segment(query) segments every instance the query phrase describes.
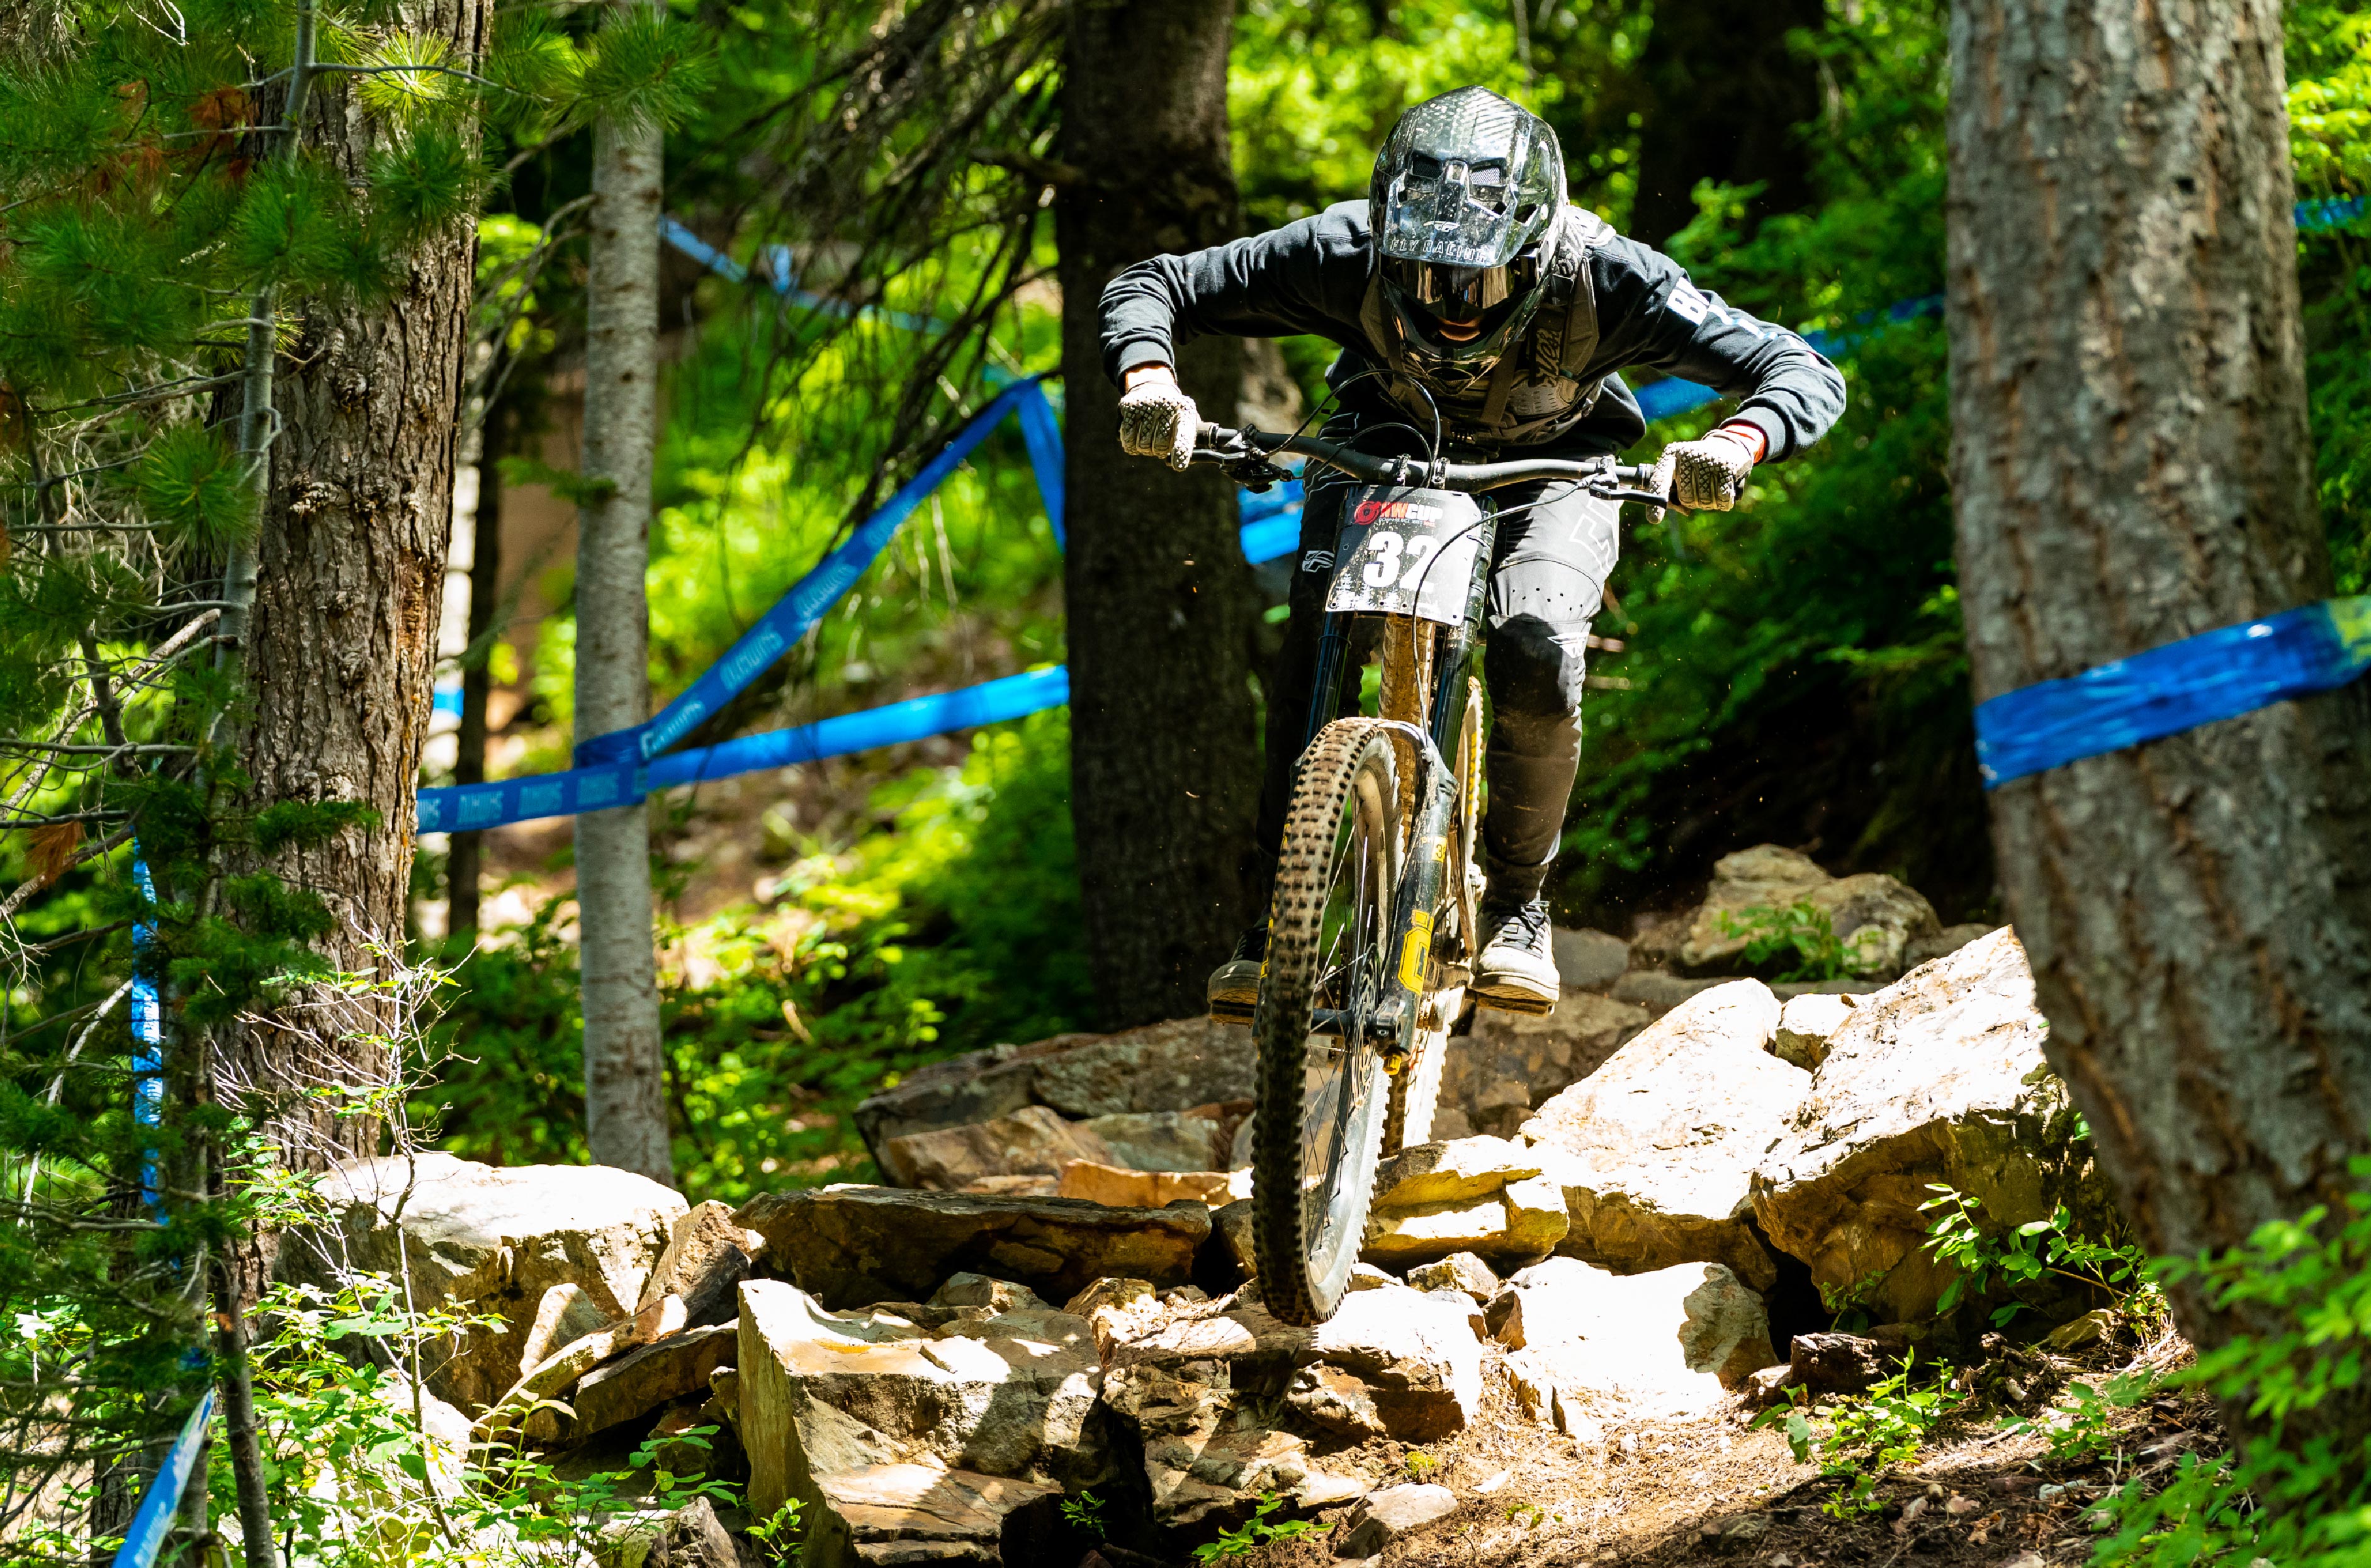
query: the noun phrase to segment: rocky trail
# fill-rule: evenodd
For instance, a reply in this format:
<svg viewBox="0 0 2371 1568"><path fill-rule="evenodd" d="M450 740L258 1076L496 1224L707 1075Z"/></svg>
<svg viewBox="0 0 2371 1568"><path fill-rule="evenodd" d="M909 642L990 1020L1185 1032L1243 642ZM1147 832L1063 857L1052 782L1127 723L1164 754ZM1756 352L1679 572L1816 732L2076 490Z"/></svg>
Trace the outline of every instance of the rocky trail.
<svg viewBox="0 0 2371 1568"><path fill-rule="evenodd" d="M443 1155L356 1162L330 1179L338 1232L288 1266L408 1274L414 1298L489 1316L426 1375L448 1440L521 1442L578 1470L611 1465L650 1437L713 1428L712 1452L681 1445L665 1461L745 1485L746 1509L675 1522L621 1515L604 1559L619 1566L760 1558L746 1529L797 1503L803 1563L1134 1565L1215 1553L1247 1563L1649 1562L1723 1557L1765 1568L1919 1560L2038 1567L2081 1560L2097 1496L2215 1438L2203 1412L2168 1399L2094 1417L2080 1446L2049 1441L2052 1402L2074 1381L2179 1356L2180 1343L2102 1289L2046 1274L2010 1297L1996 1282L1939 1314L1956 1271L1926 1247L1935 1189L1967 1194L1979 1229L1995 1234L2056 1215L2103 1237L2110 1215L2063 1090L2043 1064L2030 976L2011 932L1940 928L1923 898L1888 877L1829 878L1803 857L1766 847L1726 859L1703 910L1633 939L1559 931L1567 995L1548 1018L1480 1014L1453 1045L1431 1136L1386 1160L1354 1291L1323 1328L1291 1329L1263 1309L1247 1243L1250 1034L1197 1020L995 1049L927 1068L865 1103L858 1117L888 1184L769 1193L732 1212L618 1171L477 1166ZM1756 912L1809 909L1834 940L1839 980L1784 986L1742 974ZM1853 1397L1911 1427L1798 1459L1777 1421L1802 1411L1821 1438Z"/></svg>

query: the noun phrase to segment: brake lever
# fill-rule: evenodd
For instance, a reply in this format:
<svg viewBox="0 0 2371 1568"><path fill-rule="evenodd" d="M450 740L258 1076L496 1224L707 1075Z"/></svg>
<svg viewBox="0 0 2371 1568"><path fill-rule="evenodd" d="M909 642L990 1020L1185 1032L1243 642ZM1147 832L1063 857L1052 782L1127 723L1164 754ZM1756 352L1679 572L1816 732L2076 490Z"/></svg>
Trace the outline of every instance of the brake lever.
<svg viewBox="0 0 2371 1568"><path fill-rule="evenodd" d="M1254 493L1265 493L1279 482L1290 481L1293 477L1290 472L1270 462L1263 455L1255 455L1227 459L1221 471L1232 481Z"/></svg>

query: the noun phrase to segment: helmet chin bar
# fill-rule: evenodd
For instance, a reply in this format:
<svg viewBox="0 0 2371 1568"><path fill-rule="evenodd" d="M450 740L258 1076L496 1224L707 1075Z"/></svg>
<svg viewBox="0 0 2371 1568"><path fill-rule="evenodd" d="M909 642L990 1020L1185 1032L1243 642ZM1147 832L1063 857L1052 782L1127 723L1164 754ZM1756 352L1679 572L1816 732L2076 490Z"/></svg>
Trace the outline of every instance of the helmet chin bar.
<svg viewBox="0 0 2371 1568"><path fill-rule="evenodd" d="M1380 266L1379 283L1401 344L1415 365L1439 387L1450 388L1485 378L1527 326L1537 306L1542 249L1561 220L1566 195L1562 156L1553 131L1534 115L1488 89L1467 86L1419 104L1403 113L1379 153L1370 186L1370 219Z"/></svg>

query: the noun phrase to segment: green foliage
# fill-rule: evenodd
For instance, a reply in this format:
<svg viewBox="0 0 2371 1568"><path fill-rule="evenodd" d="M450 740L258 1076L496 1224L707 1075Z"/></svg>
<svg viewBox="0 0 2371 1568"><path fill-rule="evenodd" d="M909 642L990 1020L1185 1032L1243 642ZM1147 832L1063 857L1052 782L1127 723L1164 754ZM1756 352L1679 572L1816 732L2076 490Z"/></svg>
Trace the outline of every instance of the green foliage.
<svg viewBox="0 0 2371 1568"><path fill-rule="evenodd" d="M1999 1288L2013 1292L2055 1275L2089 1287L2146 1320L2162 1316L2165 1302L2144 1251L2128 1242L2102 1242L2076 1234L2073 1217L2065 1203L2055 1205L2052 1215L1996 1233L1984 1229L1978 1219L1982 1200L1944 1184L1928 1183L1927 1190L1937 1195L1920 1205L1921 1214L1933 1214L1924 1249L1956 1270L1937 1306L1937 1316L1952 1310L1961 1299ZM2027 1307L2014 1298L1991 1312L1992 1324L2002 1327Z"/></svg>
<svg viewBox="0 0 2371 1568"><path fill-rule="evenodd" d="M2337 589L2345 594L2371 593L2371 218L2358 217L2343 226L2300 235L2299 271L2307 334L2307 365L2319 500L2331 541ZM2291 144L2300 198L2318 201L2361 195L2371 190L2371 26L2361 7L2307 0L2285 10Z"/></svg>
<svg viewBox="0 0 2371 1568"><path fill-rule="evenodd" d="M734 1490L718 1482L656 1470L644 1490L631 1471L651 1467L658 1446L648 1442L630 1458L630 1470L574 1476L504 1446L457 1450L431 1435L416 1412L412 1381L453 1337L486 1320L448 1312L409 1312L399 1283L364 1274L333 1292L274 1285L261 1306L275 1332L256 1355L257 1412L276 1522L295 1545L292 1560L346 1565L489 1562L526 1565L597 1549L602 1519L624 1507L666 1509L705 1495L729 1506ZM213 1483L220 1513L231 1515L235 1498L219 1444ZM704 1449L698 1429L672 1439Z"/></svg>
<svg viewBox="0 0 2371 1568"><path fill-rule="evenodd" d="M1895 1469L1914 1462L1928 1435L1966 1399L1939 1376L1924 1386L1913 1386L1914 1351L1903 1357L1900 1371L1859 1395L1830 1397L1813 1403L1799 1388L1788 1389L1790 1403L1764 1413L1754 1424L1781 1430L1798 1464L1820 1463L1822 1475L1846 1483L1822 1505L1831 1517L1848 1518L1883 1506L1877 1483Z"/></svg>
<svg viewBox="0 0 2371 1568"><path fill-rule="evenodd" d="M804 1505L799 1498L787 1498L769 1519L748 1524L746 1533L759 1544L768 1560L779 1562L788 1562L791 1550L795 1546L802 1533L801 1514Z"/></svg>
<svg viewBox="0 0 2371 1568"><path fill-rule="evenodd" d="M1273 1523L1267 1517L1283 1505L1283 1498L1270 1493L1260 1500L1253 1516L1235 1530L1222 1531L1217 1540L1194 1548L1197 1562L1206 1563L1244 1557L1268 1544L1294 1539L1316 1532L1317 1525L1304 1519Z"/></svg>
<svg viewBox="0 0 2371 1568"><path fill-rule="evenodd" d="M1083 1490L1075 1497L1065 1497L1060 1504L1060 1511L1064 1519L1073 1527L1096 1539L1104 1539L1107 1528L1105 1514L1106 1505L1090 1490Z"/></svg>
<svg viewBox="0 0 2371 1568"><path fill-rule="evenodd" d="M1701 872L1710 859L1741 842L1820 840L1824 862L1902 873L1952 917L1989 900L1993 879L1971 748L1966 673L1951 557L1946 344L1938 320L1868 318L1893 302L1937 294L1942 286L1944 41L1939 10L1923 5L1863 6L1799 45L1816 52L1833 87L1828 113L1805 139L1820 206L1764 220L1744 239L1745 192L1706 189L1699 218L1670 248L1728 299L1787 325L1849 333L1847 414L1815 450L1758 471L1741 512L1669 520L1660 539L1641 535L1615 582L1621 608L1599 624L1629 646L1597 667L1628 684L1590 693L1590 751L1567 822L1561 900L1576 917L1611 921L1631 899ZM1654 443L1680 439L1720 416L1718 410L1657 426Z"/></svg>
<svg viewBox="0 0 2371 1568"><path fill-rule="evenodd" d="M176 541L203 554L220 553L252 536L256 525L257 500L238 455L226 431L187 424L168 428L142 452L134 471L139 501L154 522L173 533Z"/></svg>
<svg viewBox="0 0 2371 1568"><path fill-rule="evenodd" d="M1755 907L1734 913L1723 912L1719 918L1724 936L1748 938L1743 957L1758 972L1791 956L1793 963L1775 977L1783 982L1823 982L1839 978L1849 973L1845 945L1835 934L1828 914L1807 900L1784 908Z"/></svg>
<svg viewBox="0 0 2371 1568"><path fill-rule="evenodd" d="M2115 1450L2120 1439L2115 1412L2136 1404L2157 1387L2156 1380L2144 1373L2112 1378L2102 1386L2078 1379L2071 1381L2051 1409L2036 1419L2015 1419L2004 1424L2002 1431L2018 1435L2039 1434L2046 1440L2048 1458L2055 1462L2082 1465Z"/></svg>
<svg viewBox="0 0 2371 1568"><path fill-rule="evenodd" d="M2371 1546L2371 1481L2359 1419L2365 1334L2371 1334L2371 1159L2357 1159L2349 1169L2358 1190L2335 1207L2316 1205L2295 1219L2267 1223L2244 1244L2216 1257L2169 1260L2160 1266L2165 1282L2196 1291L2211 1310L2238 1313L2251 1328L2168 1378L2168 1385L2207 1391L2226 1410L2245 1412L2254 1430L2230 1454L2207 1460L2185 1454L2172 1481L2152 1496L2129 1488L2108 1503L2116 1527L2095 1558L2099 1564L2177 1568L2204 1561L2247 1562L2265 1557L2288 1568L2352 1568Z"/></svg>
<svg viewBox="0 0 2371 1568"><path fill-rule="evenodd" d="M737 1201L756 1191L851 1178L866 1161L845 1114L852 1103L931 1059L1002 1041L1031 1041L1085 1022L1090 999L1069 825L1067 717L1057 710L981 732L962 767L910 773L875 794L872 819L884 827L846 845L792 844L769 909L733 909L696 928L669 930L661 988L680 1184L687 1193ZM435 1028L428 1068L442 1085L414 1111L424 1123L442 1113L445 1147L509 1163L582 1159L582 1083L574 960L557 900L520 931L481 944L457 967L452 1006Z"/></svg>

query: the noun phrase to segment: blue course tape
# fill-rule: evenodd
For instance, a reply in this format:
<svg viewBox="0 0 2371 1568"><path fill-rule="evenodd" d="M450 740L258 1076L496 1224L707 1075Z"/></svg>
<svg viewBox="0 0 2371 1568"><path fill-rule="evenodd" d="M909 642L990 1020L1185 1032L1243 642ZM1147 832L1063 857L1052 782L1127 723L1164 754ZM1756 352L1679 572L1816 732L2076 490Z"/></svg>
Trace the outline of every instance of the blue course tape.
<svg viewBox="0 0 2371 1568"><path fill-rule="evenodd" d="M154 926L136 922L133 931L134 971L129 1000L129 1018L134 1047L132 1058L134 1124L150 1127L160 1125L163 1097L163 1036L159 994L155 976ZM156 1147L151 1146L144 1151L141 1180L142 1200L153 1217L160 1217L160 1186ZM156 902L153 880L135 842L133 870L135 886L142 899L151 906Z"/></svg>
<svg viewBox="0 0 2371 1568"><path fill-rule="evenodd" d="M215 1406L216 1390L210 1386L192 1412L139 1505L122 1544L113 1558L113 1568L151 1568L172 1527L181 1499L203 1447L204 1432Z"/></svg>
<svg viewBox="0 0 2371 1568"><path fill-rule="evenodd" d="M1058 666L989 681L979 685L656 758L646 764L622 763L484 784L420 790L417 824L421 832L468 830L633 803L655 790L701 782L920 739L955 730L1003 721L1068 702L1068 669Z"/></svg>
<svg viewBox="0 0 2371 1568"><path fill-rule="evenodd" d="M792 766L1016 719L1069 702L1070 686L1066 666L1053 666L784 730L731 740L718 745L657 758L647 769L648 788L657 790L768 768Z"/></svg>
<svg viewBox="0 0 2371 1568"><path fill-rule="evenodd" d="M2022 687L1977 705L1975 711L1979 767L1986 790L2082 758L2148 742L2287 699L2337 688L2371 668L2371 596L2327 601L2176 641L2069 677Z"/></svg>
<svg viewBox="0 0 2371 1568"><path fill-rule="evenodd" d="M2296 225L2301 231L2311 231L2335 228L2364 216L2366 209L2365 198L2361 197L2310 200L2296 203L2295 211Z"/></svg>
<svg viewBox="0 0 2371 1568"><path fill-rule="evenodd" d="M668 749L775 662L849 590L884 549L901 525L1015 407L1044 398L1034 379L1015 384L999 396L911 479L855 529L853 535L797 582L710 668L649 721L636 728L594 738L577 746L574 759L580 768L647 759Z"/></svg>

